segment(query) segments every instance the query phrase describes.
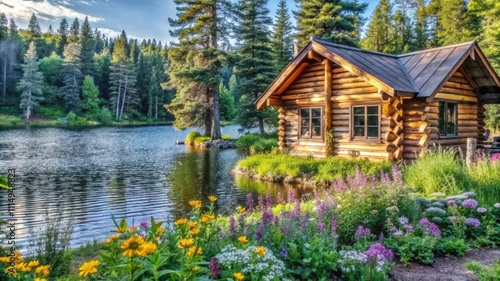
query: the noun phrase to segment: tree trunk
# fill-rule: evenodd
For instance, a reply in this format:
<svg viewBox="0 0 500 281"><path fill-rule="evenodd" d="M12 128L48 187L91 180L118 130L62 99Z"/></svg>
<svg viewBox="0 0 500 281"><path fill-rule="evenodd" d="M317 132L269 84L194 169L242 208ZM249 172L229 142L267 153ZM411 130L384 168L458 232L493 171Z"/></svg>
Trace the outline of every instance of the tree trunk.
<svg viewBox="0 0 500 281"><path fill-rule="evenodd" d="M155 119L158 119L158 96L156 96L155 99Z"/></svg>
<svg viewBox="0 0 500 281"><path fill-rule="evenodd" d="M3 78L2 76L3 84L2 82L3 86L2 91L4 97L6 96L6 92L7 76L7 57L5 54L4 58L3 67Z"/></svg>
<svg viewBox="0 0 500 281"><path fill-rule="evenodd" d="M118 88L117 98L116 99L115 120L118 120L119 118L119 107L121 96L121 78L120 76L118 83L119 83Z"/></svg>
<svg viewBox="0 0 500 281"><path fill-rule="evenodd" d="M125 105L127 91L128 85L128 75L126 75L125 78L125 82L123 94L123 97L121 106L120 119L122 118Z"/></svg>
<svg viewBox="0 0 500 281"><path fill-rule="evenodd" d="M211 136L212 124L212 113L211 115L212 110L210 93L207 87L206 91L205 96L206 94L206 104L204 118L204 128L205 126L204 136Z"/></svg>
<svg viewBox="0 0 500 281"><path fill-rule="evenodd" d="M258 121L260 134L262 135L265 134L264 121L265 120L261 117L258 117L257 119Z"/></svg>
<svg viewBox="0 0 500 281"><path fill-rule="evenodd" d="M211 89L212 97L212 123L211 136L211 140L216 140L221 139L220 120L220 112L219 101L220 103L219 89L216 85L212 85Z"/></svg>

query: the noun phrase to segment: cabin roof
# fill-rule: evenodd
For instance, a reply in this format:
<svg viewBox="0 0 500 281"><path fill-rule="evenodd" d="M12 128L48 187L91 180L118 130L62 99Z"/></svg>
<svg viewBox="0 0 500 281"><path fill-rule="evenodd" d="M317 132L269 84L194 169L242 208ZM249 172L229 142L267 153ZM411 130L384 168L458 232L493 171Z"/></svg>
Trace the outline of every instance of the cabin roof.
<svg viewBox="0 0 500 281"><path fill-rule="evenodd" d="M399 55L395 55L365 50L333 43L313 38L308 44L292 61L257 100L256 105L260 109L266 106L266 100L272 96L281 94L291 82L290 80L294 80L312 59L328 59L356 75L390 95L410 95L414 97L432 99L439 89L456 70L461 69L472 83L479 88L488 89L500 87L500 79L475 41L425 50Z"/></svg>

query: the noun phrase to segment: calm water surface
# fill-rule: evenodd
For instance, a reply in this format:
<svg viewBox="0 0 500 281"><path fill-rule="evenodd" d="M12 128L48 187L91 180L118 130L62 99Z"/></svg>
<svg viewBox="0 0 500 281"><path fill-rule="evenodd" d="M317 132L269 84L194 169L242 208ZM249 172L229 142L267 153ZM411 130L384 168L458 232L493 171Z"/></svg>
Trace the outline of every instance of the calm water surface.
<svg viewBox="0 0 500 281"><path fill-rule="evenodd" d="M73 130L61 128L32 128L0 130L0 174L7 174L8 169L16 168L16 208L17 242L26 247L29 227L36 230L44 226L47 214L54 216L60 209L65 218L72 218L74 227L71 246L77 246L93 239L103 240L114 228L111 215L137 223L153 216L158 220L172 220L189 212L188 201L214 195L219 197L217 213L227 213L246 203L246 194L250 192L255 197L269 193L276 195L279 191L286 195L287 190L284 186L241 179L235 180L229 172L242 156L235 150L221 150L191 151L184 146L176 146L175 141L184 139L187 131L177 131L169 126L151 126L147 127L108 127ZM0 195L0 216L6 217L7 207L7 195L3 191ZM223 134L238 137L237 126L227 126L222 129ZM297 195L307 191L295 189Z"/></svg>

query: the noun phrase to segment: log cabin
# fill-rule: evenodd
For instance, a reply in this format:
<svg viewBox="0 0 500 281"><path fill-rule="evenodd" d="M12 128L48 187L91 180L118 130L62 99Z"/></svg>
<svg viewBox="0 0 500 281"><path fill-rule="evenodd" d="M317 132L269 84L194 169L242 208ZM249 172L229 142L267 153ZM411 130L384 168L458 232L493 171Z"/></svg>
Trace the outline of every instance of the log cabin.
<svg viewBox="0 0 500 281"><path fill-rule="evenodd" d="M329 156L356 157L371 160L388 160L396 162L410 162L420 156L428 149L435 146L466 148L467 138L476 138L479 148L484 141L485 127L485 104L500 103L500 79L475 41L398 55L374 52L332 43L313 38L254 103L259 110L269 106L277 107L279 116L278 132L280 149L285 149L296 155L320 158Z"/></svg>

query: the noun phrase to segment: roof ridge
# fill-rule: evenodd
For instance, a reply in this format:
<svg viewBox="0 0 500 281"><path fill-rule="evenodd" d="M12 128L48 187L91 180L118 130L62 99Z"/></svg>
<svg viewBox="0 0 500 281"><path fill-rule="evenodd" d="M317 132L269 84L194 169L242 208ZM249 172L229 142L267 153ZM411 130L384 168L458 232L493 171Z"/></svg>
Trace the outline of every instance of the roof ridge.
<svg viewBox="0 0 500 281"><path fill-rule="evenodd" d="M472 40L474 41L469 41L452 45L443 46L429 49L421 50L403 54L396 55L396 57L400 58L402 57L409 56L421 53L433 51L436 51L449 48L454 48L462 46L471 45L471 46L476 43L476 40Z"/></svg>
<svg viewBox="0 0 500 281"><path fill-rule="evenodd" d="M326 41L320 39L314 38L312 38L311 41L314 41L323 44L330 45L336 47L352 50L357 51L374 54L379 55L381 55L398 59L398 55L374 51L364 49L350 46L344 45Z"/></svg>

